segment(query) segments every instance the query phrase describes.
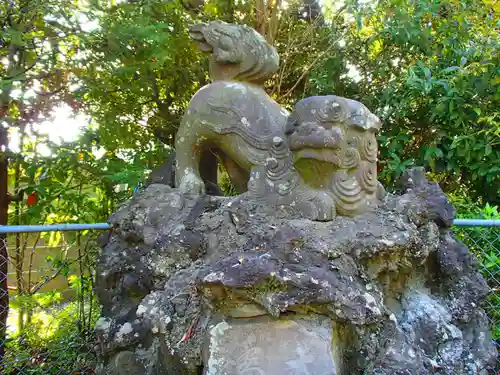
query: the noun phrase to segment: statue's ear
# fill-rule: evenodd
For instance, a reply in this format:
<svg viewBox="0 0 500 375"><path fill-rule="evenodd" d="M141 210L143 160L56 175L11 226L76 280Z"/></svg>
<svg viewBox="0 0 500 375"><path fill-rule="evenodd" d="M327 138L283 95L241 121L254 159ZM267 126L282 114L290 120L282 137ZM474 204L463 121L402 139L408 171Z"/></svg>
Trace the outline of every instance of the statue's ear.
<svg viewBox="0 0 500 375"><path fill-rule="evenodd" d="M190 33L202 33L204 29L209 25L206 23L201 22L201 23L194 24L190 24L188 25L188 29Z"/></svg>
<svg viewBox="0 0 500 375"><path fill-rule="evenodd" d="M367 118L367 122L368 130L373 133L375 133L375 134L379 132L382 126L382 122L380 118L374 114L370 112L369 111Z"/></svg>

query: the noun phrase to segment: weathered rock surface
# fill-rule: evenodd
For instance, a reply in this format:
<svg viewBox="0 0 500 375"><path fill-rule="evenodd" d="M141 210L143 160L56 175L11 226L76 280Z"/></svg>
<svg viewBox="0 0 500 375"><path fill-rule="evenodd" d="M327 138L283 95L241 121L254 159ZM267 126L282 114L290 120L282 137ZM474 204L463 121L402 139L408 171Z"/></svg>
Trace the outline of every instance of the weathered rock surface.
<svg viewBox="0 0 500 375"><path fill-rule="evenodd" d="M109 219L113 230L102 238L103 248L98 267L97 294L103 310L96 327L102 364L99 374L247 374L241 361L234 362L233 354L255 362L254 374L341 374L485 374L492 373L497 353L491 340L487 317L480 306L488 291L486 283L477 271L475 259L464 245L455 239L449 228L454 211L436 184L430 183L417 171L400 196L389 196L371 212L355 218L339 217L329 222L315 222L272 209L242 196L237 198L185 195L165 185L151 185L143 192L137 194ZM308 363L312 351L316 360Z"/></svg>

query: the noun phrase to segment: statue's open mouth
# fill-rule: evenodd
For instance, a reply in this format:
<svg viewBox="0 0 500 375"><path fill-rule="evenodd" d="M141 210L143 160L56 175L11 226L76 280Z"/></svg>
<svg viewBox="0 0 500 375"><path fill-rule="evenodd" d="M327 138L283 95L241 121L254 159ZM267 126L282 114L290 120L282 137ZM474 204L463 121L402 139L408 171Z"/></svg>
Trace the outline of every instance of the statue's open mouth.
<svg viewBox="0 0 500 375"><path fill-rule="evenodd" d="M292 151L300 151L304 149L313 149L319 151L327 148L330 153L334 150L338 150L341 148L342 134L340 130L336 128L332 129L326 129L322 128L320 129L300 131L296 131L289 133L288 138L289 146Z"/></svg>
<svg viewBox="0 0 500 375"><path fill-rule="evenodd" d="M207 26L207 25L202 23L200 24L193 25L189 27L189 35L200 50L208 53L213 51L213 47L211 43L207 40L204 31Z"/></svg>
<svg viewBox="0 0 500 375"><path fill-rule="evenodd" d="M315 148L311 148L307 147L297 150L295 150L293 154L294 162L305 159L313 159L319 161L325 162L329 164L340 165L341 161L338 152L330 148L320 148L322 149Z"/></svg>

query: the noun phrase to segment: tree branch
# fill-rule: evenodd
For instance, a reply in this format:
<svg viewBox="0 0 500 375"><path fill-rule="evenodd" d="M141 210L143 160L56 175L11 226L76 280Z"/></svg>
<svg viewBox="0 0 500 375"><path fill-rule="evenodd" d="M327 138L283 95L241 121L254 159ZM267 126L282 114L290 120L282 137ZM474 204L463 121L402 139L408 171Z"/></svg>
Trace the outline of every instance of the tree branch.
<svg viewBox="0 0 500 375"><path fill-rule="evenodd" d="M57 89L49 92L43 92L35 91L36 94L43 97L47 97L52 96L61 92L65 89L65 86L62 86Z"/></svg>
<svg viewBox="0 0 500 375"><path fill-rule="evenodd" d="M38 62L39 61L36 61L28 67L19 72L15 73L13 76L7 76L2 79L15 79L15 78L20 76L26 73L34 68Z"/></svg>
<svg viewBox="0 0 500 375"><path fill-rule="evenodd" d="M82 253L79 257L72 261L65 263L54 272L51 276L47 276L30 290L30 294L34 294L36 293L48 283L53 280L60 275L63 270L73 263L81 260L84 256Z"/></svg>
<svg viewBox="0 0 500 375"><path fill-rule="evenodd" d="M264 0L256 0L255 11L256 11L255 24L256 24L255 28L258 33L265 37L266 37L266 25L267 11L266 13L267 8L266 8Z"/></svg>
<svg viewBox="0 0 500 375"><path fill-rule="evenodd" d="M281 100L291 94L296 88L299 84L324 55L328 53L334 46L336 42L335 40L335 42L331 43L328 47L313 60L311 64L306 68L298 79L295 83L285 94L280 97L278 101Z"/></svg>

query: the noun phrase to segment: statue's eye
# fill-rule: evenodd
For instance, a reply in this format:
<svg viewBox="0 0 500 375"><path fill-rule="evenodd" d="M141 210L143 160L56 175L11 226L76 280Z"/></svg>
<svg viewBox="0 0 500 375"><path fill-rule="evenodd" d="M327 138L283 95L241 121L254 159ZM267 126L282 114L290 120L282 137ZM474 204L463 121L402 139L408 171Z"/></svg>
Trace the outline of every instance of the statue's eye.
<svg viewBox="0 0 500 375"><path fill-rule="evenodd" d="M337 113L341 111L342 109L341 105L339 103L335 102L333 102L330 109L333 113Z"/></svg>
<svg viewBox="0 0 500 375"><path fill-rule="evenodd" d="M232 49L233 44L232 39L228 36L224 35L219 38L220 47L225 50L229 50Z"/></svg>
<svg viewBox="0 0 500 375"><path fill-rule="evenodd" d="M294 118L290 117L289 117L287 121L285 129L285 133L286 135L290 135L295 132L295 131L299 126L300 124L298 120Z"/></svg>

